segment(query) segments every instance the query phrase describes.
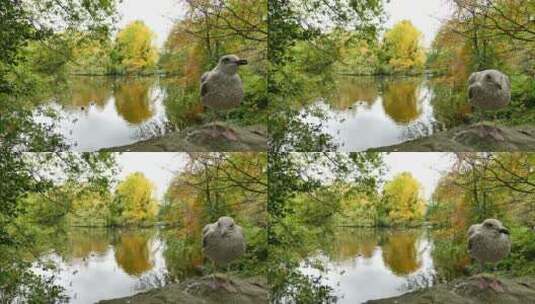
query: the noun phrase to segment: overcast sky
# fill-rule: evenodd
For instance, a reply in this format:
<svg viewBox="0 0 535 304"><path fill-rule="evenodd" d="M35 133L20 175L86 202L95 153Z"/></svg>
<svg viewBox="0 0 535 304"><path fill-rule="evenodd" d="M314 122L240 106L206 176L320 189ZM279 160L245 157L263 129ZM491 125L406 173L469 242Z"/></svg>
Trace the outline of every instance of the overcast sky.
<svg viewBox="0 0 535 304"><path fill-rule="evenodd" d="M420 31L424 33L424 46L429 47L440 27L440 20L448 16L450 9L447 0L391 0L390 3L386 4L386 11L389 16L386 27L390 28L396 23L402 20L410 20Z"/></svg>
<svg viewBox="0 0 535 304"><path fill-rule="evenodd" d="M390 169L387 174L386 179L387 180L402 172L408 171L423 185L425 198L429 199L434 191L442 174L446 172L453 165L453 154L449 153L432 153L426 152L404 153L398 152L400 153L392 153L385 156L385 162Z"/></svg>
<svg viewBox="0 0 535 304"><path fill-rule="evenodd" d="M158 152L154 153L136 153L130 152L121 154L118 158L118 163L121 168L121 172L119 176L119 180L132 173L137 172L141 172L156 185L157 198L161 199L166 191L168 186L176 172L182 169L186 163L187 158L187 154L183 153L162 153Z"/></svg>
<svg viewBox="0 0 535 304"><path fill-rule="evenodd" d="M179 5L178 0L124 0L119 7L119 13L121 17L118 27L122 28L129 23L135 20L142 20L151 30L157 34L157 38L156 43L158 47L162 47L173 25L173 20L178 20L184 16L184 9Z"/></svg>

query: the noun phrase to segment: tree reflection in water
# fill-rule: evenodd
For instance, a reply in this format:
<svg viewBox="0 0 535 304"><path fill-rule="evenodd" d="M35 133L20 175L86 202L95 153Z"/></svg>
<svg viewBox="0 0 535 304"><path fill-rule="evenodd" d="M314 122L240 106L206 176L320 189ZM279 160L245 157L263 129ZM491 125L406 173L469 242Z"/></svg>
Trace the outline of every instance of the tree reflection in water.
<svg viewBox="0 0 535 304"><path fill-rule="evenodd" d="M386 82L383 97L383 106L386 114L397 123L406 125L417 119L421 114L421 101L419 98L420 92L419 87L420 79L413 79L409 80L405 80L396 82Z"/></svg>
<svg viewBox="0 0 535 304"><path fill-rule="evenodd" d="M134 276L138 276L152 269L154 265L154 257L152 251L152 245L151 238L154 234L154 231L141 231L120 233L114 241L115 257L117 264L127 273Z"/></svg>
<svg viewBox="0 0 535 304"><path fill-rule="evenodd" d="M155 78L144 78L140 79L127 79L118 83L114 93L116 109L120 116L124 118L128 122L132 124L139 124L145 122L154 115L151 97L151 91L155 82Z"/></svg>

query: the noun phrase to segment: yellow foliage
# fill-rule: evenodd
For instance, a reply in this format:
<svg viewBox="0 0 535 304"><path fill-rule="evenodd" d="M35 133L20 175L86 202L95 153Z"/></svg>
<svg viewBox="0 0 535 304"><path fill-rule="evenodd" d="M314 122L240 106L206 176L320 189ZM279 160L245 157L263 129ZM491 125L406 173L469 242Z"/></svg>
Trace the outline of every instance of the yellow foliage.
<svg viewBox="0 0 535 304"><path fill-rule="evenodd" d="M384 193L389 203L390 212L389 215L390 219L395 222L402 222L422 219L425 211L425 204L422 195L422 185L408 172L403 172L394 177L394 179L387 183L384 188Z"/></svg>
<svg viewBox="0 0 535 304"><path fill-rule="evenodd" d="M158 210L158 205L153 195L155 187L152 182L145 177L143 173L135 172L126 177L127 178L117 186L116 195L116 203L121 212L119 216L123 221L130 222L138 222L152 220L156 217Z"/></svg>
<svg viewBox="0 0 535 304"><path fill-rule="evenodd" d="M387 52L390 58L389 63L395 70L422 69L424 66L426 60L426 56L423 48L421 42L423 35L417 28L413 26L411 22L407 20L403 20L398 23L391 29L386 32L384 36L384 43Z"/></svg>
<svg viewBox="0 0 535 304"><path fill-rule="evenodd" d="M158 58L158 54L154 44L155 34L141 21L133 21L118 33L116 39L116 59L120 65L128 70L137 70L155 67Z"/></svg>

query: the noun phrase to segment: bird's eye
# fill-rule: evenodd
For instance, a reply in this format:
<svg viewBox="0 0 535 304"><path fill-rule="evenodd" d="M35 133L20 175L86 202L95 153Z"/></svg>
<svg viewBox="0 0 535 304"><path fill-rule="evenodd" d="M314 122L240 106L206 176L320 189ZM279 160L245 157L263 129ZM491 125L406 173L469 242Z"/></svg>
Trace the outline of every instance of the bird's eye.
<svg viewBox="0 0 535 304"><path fill-rule="evenodd" d="M488 80L492 80L492 76L490 75L486 75L486 79Z"/></svg>

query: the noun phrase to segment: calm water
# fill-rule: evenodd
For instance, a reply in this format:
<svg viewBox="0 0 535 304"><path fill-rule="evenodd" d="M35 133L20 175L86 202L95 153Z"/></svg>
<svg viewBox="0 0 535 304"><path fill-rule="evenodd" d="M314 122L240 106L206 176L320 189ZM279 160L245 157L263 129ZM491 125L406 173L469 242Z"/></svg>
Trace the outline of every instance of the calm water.
<svg viewBox="0 0 535 304"><path fill-rule="evenodd" d="M435 264L431 255L433 244L431 234L424 230L381 230L344 228L336 231L334 241L326 245L306 263L302 263L301 270L304 274L315 277L322 276L321 281L334 289L334 293L338 298L338 303L363 303L369 300L392 297L403 294L414 289L432 285L436 276ZM310 261L314 262L321 261L325 267L324 272L310 266Z"/></svg>
<svg viewBox="0 0 535 304"><path fill-rule="evenodd" d="M159 78L133 78L123 77L119 78L105 77L80 77L72 77L69 86L62 96L50 101L45 104L59 113L60 120L56 121L57 125L56 131L63 135L76 151L94 151L102 148L129 144L161 134L165 133L168 120L164 104L165 90ZM39 119L45 122L51 121L40 117Z"/></svg>
<svg viewBox="0 0 535 304"><path fill-rule="evenodd" d="M54 261L58 269L44 271L36 267L35 272L55 275L57 283L65 288L70 299L69 303L94 303L100 300L129 296L153 288L165 285L176 273L169 269L193 269L203 260L196 258L182 256L178 257L167 252L168 242L163 235L172 231L153 229L123 230L114 229L93 229L75 228L64 234L59 234L55 239L49 241L54 245L41 255L40 261Z"/></svg>
<svg viewBox="0 0 535 304"><path fill-rule="evenodd" d="M433 90L429 81L424 78L409 78L339 77L337 81L336 87L330 95L321 98L311 105L311 109L318 109L327 114L327 119L323 120L310 116L305 117L306 122L322 123L322 131L332 136L334 140L340 147L340 151L361 151L371 148L392 145L431 134L438 129L439 124L435 117L432 104Z"/></svg>

